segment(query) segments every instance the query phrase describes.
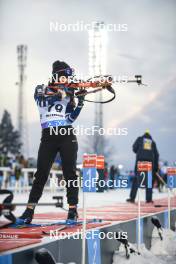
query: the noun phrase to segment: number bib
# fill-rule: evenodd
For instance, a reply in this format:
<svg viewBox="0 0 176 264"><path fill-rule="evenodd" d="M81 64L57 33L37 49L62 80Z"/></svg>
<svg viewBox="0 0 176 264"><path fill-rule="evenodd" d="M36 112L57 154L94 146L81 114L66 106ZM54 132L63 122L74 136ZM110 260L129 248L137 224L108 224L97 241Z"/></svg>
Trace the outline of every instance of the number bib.
<svg viewBox="0 0 176 264"><path fill-rule="evenodd" d="M40 120L42 128L52 127L59 126L63 126L70 125L70 123L66 118L66 108L69 102L70 102L70 98L69 97L65 97L62 101L54 101L50 100L46 98L43 100L37 101L37 104L40 115Z"/></svg>
<svg viewBox="0 0 176 264"><path fill-rule="evenodd" d="M152 140L150 139L144 138L143 143L143 149L146 150L151 150L152 148Z"/></svg>

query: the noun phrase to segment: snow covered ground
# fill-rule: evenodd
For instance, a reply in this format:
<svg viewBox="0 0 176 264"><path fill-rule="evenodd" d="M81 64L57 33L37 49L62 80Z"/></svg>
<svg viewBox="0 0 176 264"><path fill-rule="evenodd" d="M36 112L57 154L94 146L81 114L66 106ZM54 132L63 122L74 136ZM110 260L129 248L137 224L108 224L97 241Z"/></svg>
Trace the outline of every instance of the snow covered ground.
<svg viewBox="0 0 176 264"><path fill-rule="evenodd" d="M119 251L114 252L113 260L113 264L166 264L175 264L176 262L176 233L170 230L164 229L163 232L163 239L162 241L160 240L156 229L153 230L152 239L152 246L150 251L146 248L144 244L141 245L140 251L141 255L134 254L131 254L129 259L126 259L125 254L124 246L122 245L120 246ZM136 249L136 245L132 244L132 248Z"/></svg>
<svg viewBox="0 0 176 264"><path fill-rule="evenodd" d="M148 264L152 263L159 264L172 264L176 263L176 235L173 231L167 230L163 230L164 241L161 241L158 236L157 230L154 229L153 233L152 246L151 250L146 249L145 245L141 245L141 250L140 248L141 255L132 254L129 259L125 259L125 253L123 245L120 246L120 250L114 253L113 264ZM99 207L108 205L112 205L118 203L126 202L126 200L129 196L129 189L119 189L115 190L109 190L102 193L86 193L86 203L87 207ZM52 196L57 195L64 195L64 205L67 209L66 196L65 191L60 191L54 193L44 192L40 202L53 202ZM47 212L51 212L62 211L62 209L54 207L48 206L42 207L38 206L35 211L36 213ZM14 195L15 197L13 202L27 202L29 194L28 191L24 193L17 193ZM167 192L160 193L155 188L153 191L153 200L161 198L167 197ZM24 211L25 207L19 207L14 212L17 217ZM82 208L82 200L83 194L80 190L79 197L80 202L78 207ZM141 190L141 200L145 202L145 190ZM0 203L3 199L3 196L0 197ZM136 248L136 245L131 245L135 248Z"/></svg>

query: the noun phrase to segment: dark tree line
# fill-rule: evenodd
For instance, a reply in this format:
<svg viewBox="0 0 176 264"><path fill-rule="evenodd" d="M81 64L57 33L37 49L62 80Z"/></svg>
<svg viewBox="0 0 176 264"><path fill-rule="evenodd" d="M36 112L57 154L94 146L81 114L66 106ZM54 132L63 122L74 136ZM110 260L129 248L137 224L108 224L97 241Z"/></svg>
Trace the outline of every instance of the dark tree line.
<svg viewBox="0 0 176 264"><path fill-rule="evenodd" d="M2 117L0 125L0 153L1 155L16 154L20 153L20 151L22 144L20 140L20 135L18 131L14 129L14 126L13 126L10 113L6 110L5 110Z"/></svg>

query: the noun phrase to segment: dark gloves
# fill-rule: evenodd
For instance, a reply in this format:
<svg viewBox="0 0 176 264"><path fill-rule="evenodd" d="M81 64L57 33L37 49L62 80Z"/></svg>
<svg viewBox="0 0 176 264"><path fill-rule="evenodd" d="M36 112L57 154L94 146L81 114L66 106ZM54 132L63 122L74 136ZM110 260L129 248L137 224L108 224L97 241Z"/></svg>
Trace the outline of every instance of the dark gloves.
<svg viewBox="0 0 176 264"><path fill-rule="evenodd" d="M43 96L45 93L45 89L46 89L44 85L43 84L41 85L37 85L37 87L35 89L35 95L39 96Z"/></svg>
<svg viewBox="0 0 176 264"><path fill-rule="evenodd" d="M78 104L79 106L83 105L84 100L85 96L87 93L87 91L86 90L82 90L78 92L77 91L76 95L78 99Z"/></svg>
<svg viewBox="0 0 176 264"><path fill-rule="evenodd" d="M49 87L42 84L43 85L37 85L36 89L35 90L35 95L40 96L49 96L57 94L57 90L55 90L51 88L49 88Z"/></svg>

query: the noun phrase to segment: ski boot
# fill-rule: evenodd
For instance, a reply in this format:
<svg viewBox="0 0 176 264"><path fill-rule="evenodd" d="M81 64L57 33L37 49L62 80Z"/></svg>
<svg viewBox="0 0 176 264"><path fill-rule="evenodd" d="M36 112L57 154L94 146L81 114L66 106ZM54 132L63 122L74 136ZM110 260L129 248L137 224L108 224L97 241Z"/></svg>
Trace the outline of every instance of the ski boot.
<svg viewBox="0 0 176 264"><path fill-rule="evenodd" d="M135 200L134 200L130 198L126 199L126 201L131 203L135 203Z"/></svg>
<svg viewBox="0 0 176 264"><path fill-rule="evenodd" d="M67 218L66 222L68 223L66 224L73 224L77 222L78 216L77 207L69 207Z"/></svg>
<svg viewBox="0 0 176 264"><path fill-rule="evenodd" d="M30 208L26 208L26 209L22 215L18 218L16 220L16 224L30 224L32 221L34 213L34 209Z"/></svg>

